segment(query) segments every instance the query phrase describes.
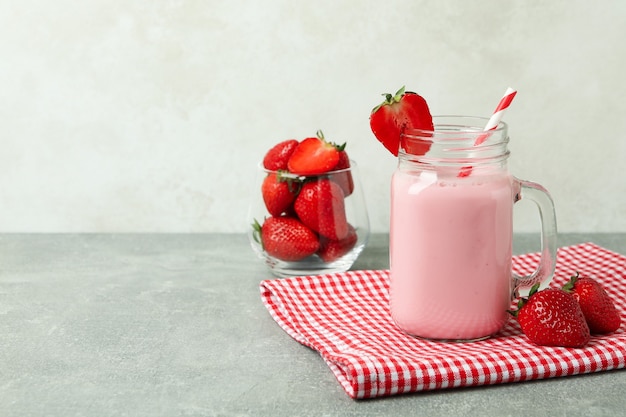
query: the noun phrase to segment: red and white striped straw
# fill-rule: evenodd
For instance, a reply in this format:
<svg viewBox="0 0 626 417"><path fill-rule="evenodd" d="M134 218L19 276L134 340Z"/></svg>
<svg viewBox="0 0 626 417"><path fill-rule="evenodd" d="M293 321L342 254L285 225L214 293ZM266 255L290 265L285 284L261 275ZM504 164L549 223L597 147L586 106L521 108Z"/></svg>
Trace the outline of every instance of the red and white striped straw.
<svg viewBox="0 0 626 417"><path fill-rule="evenodd" d="M504 113L510 105L517 92L517 91L509 87L506 91L484 129L482 129L486 132L496 129L501 120ZM474 146L480 145L482 143L490 136L485 134L480 136L474 141Z"/></svg>
<svg viewBox="0 0 626 417"><path fill-rule="evenodd" d="M500 101L494 112L484 128L483 131L488 132L495 130L500 122L504 113L510 105L517 92L517 91L509 87ZM457 177L466 177L471 175L472 170L471 166L462 167ZM473 145L477 146L483 143L490 135L489 133L483 133L477 137Z"/></svg>

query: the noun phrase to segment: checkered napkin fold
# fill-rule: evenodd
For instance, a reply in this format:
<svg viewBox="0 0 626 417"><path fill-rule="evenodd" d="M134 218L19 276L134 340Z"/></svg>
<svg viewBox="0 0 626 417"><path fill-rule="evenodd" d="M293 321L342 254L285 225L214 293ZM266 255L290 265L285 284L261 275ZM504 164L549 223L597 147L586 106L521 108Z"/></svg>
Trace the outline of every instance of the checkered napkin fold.
<svg viewBox="0 0 626 417"><path fill-rule="evenodd" d="M499 334L484 341L468 343L452 343L434 342L413 338L402 333L392 321L388 307L389 295L389 271L362 270L331 274L261 281L260 287L262 300L276 322L296 341L318 351L348 395L357 400L413 392L458 387L487 385L581 374L623 368L626 362L626 323L614 334L593 337L586 347L579 349L535 346L526 340L515 320L511 320ZM559 248L556 270L551 286L561 286L576 272L596 278L613 298L623 317L626 306L626 257L591 243ZM514 256L514 270L519 274L530 274L539 261L539 253Z"/></svg>

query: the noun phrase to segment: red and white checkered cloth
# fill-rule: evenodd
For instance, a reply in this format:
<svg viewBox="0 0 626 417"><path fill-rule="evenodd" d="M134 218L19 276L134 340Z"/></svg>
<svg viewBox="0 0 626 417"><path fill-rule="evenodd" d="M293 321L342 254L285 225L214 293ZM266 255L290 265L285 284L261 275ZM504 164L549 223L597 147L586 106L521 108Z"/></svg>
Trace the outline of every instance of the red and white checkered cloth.
<svg viewBox="0 0 626 417"><path fill-rule="evenodd" d="M349 396L356 399L361 399L437 389L495 384L565 376L624 368L626 363L626 323L615 333L603 336L594 336L586 347L580 349L536 346L527 341L515 320L511 320L497 336L480 342L460 343L433 342L410 337L401 332L392 321L388 307L389 298L388 271L363 270L323 275L266 280L260 283L262 300L277 323L297 341L319 352ZM591 243L559 248L555 275L551 286L561 286L577 271L600 281L616 303L623 317L626 306L626 257ZM539 259L538 253L515 256L514 269L519 274L532 272Z"/></svg>

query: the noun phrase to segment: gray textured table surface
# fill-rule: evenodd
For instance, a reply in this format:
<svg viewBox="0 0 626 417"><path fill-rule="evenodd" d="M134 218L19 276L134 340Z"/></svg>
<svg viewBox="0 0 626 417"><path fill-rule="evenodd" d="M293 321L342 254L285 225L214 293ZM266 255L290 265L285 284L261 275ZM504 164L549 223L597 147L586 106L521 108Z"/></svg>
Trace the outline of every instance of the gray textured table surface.
<svg viewBox="0 0 626 417"><path fill-rule="evenodd" d="M244 235L38 235L0 234L0 416L293 416L443 415L500 416L583 416L624 415L626 411L626 371L617 371L546 380L477 388L448 390L363 401L350 400L318 354L294 341L273 321L260 301L258 283L269 274L252 252ZM358 269L383 269L388 267L388 247L386 235L376 235L353 268ZM559 236L559 246L591 241L617 252L626 253L626 234L571 234ZM538 249L536 238L518 234L513 248L517 254Z"/></svg>

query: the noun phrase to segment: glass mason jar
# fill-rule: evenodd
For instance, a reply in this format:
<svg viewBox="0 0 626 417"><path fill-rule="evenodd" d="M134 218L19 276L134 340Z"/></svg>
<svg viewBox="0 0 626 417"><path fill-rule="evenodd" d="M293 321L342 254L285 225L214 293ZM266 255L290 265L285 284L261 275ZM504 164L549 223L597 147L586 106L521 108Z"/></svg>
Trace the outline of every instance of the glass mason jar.
<svg viewBox="0 0 626 417"><path fill-rule="evenodd" d="M507 321L509 308L520 287L527 287L537 282L549 282L554 272L556 257L556 222L553 202L548 192L538 184L517 179L508 172L507 161L509 155L507 125L501 122L494 131L483 132L487 119L463 116L434 116L435 131L408 130L401 137L398 165L392 179L390 242L390 310L395 323L407 334L428 339L463 341L484 339L498 332ZM540 211L542 240L541 259L534 273L525 277L514 275L512 267L513 204L523 198L533 200Z"/></svg>

